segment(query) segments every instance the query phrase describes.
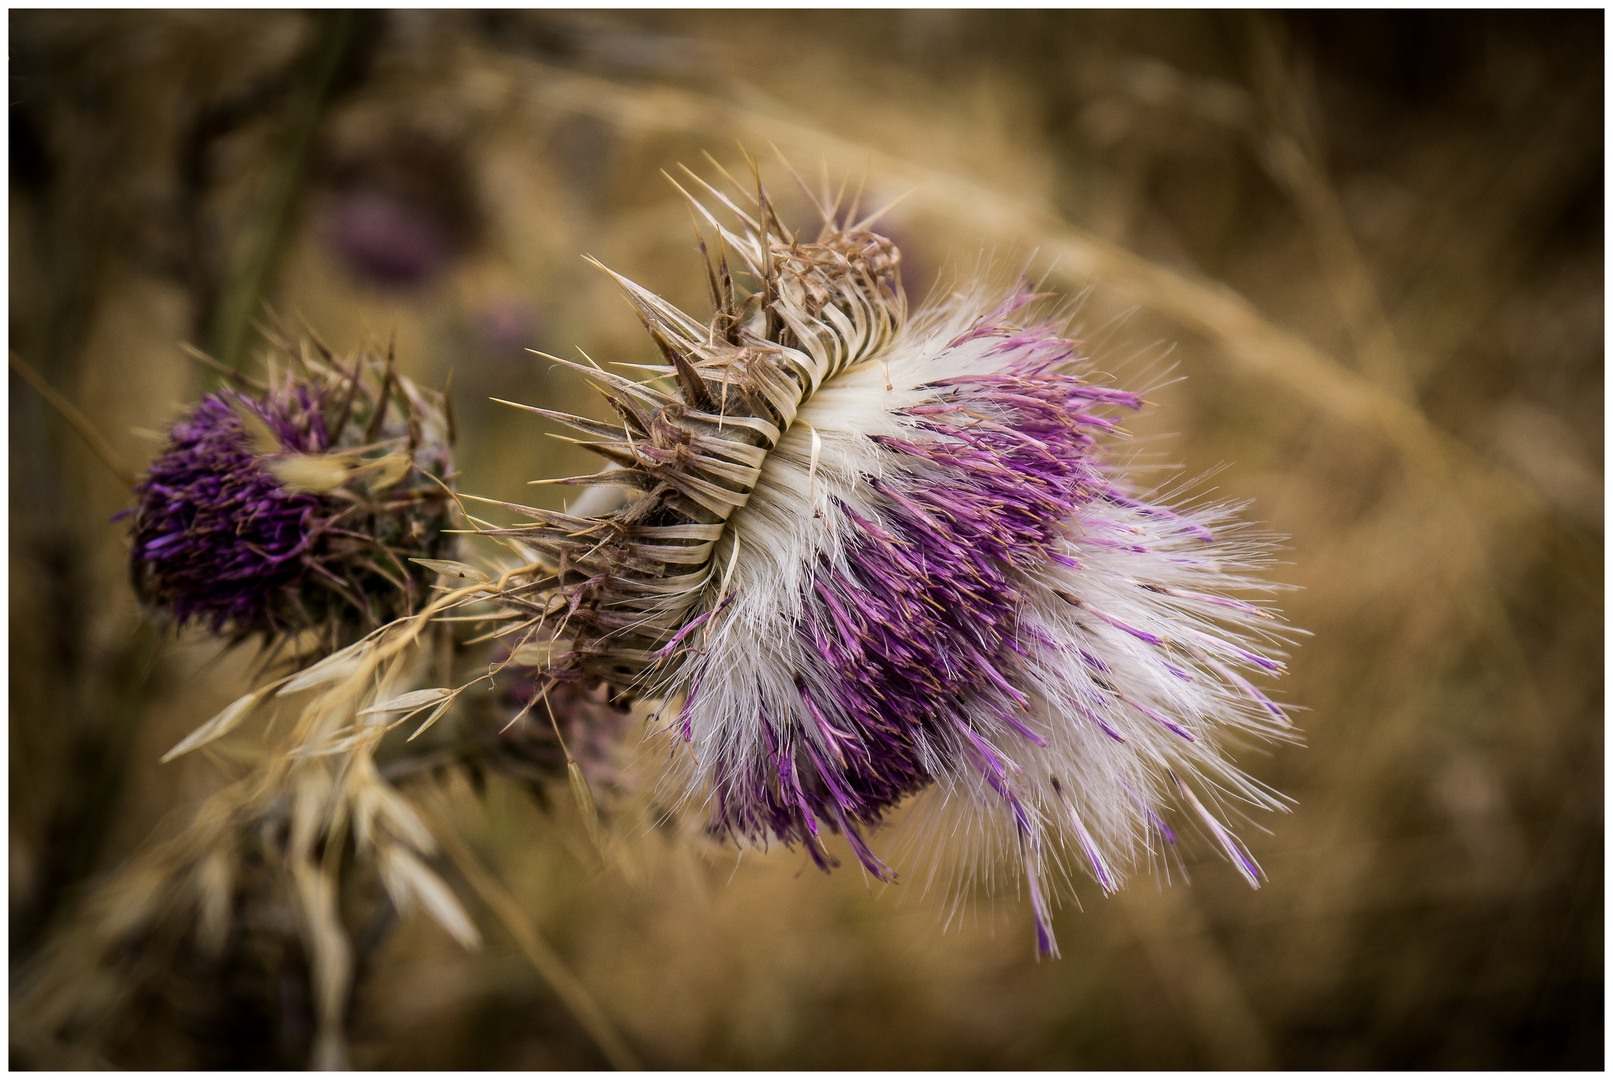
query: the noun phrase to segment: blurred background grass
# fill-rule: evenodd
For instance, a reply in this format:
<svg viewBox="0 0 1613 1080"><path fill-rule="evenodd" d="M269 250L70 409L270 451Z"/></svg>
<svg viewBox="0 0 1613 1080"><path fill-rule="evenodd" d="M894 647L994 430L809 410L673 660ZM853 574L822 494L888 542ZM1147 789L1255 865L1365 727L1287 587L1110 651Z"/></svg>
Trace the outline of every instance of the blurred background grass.
<svg viewBox="0 0 1613 1080"><path fill-rule="evenodd" d="M250 358L257 294L341 349L394 334L404 371L438 386L452 368L466 491L530 501L528 480L592 467L492 395L558 408L593 408L572 380L522 350L640 362L651 353L630 311L582 253L704 313L688 214L659 171L776 145L803 173L866 178L869 205L912 192L888 219L914 300L987 257L1085 298L1076 318L1101 368L1132 384L1174 374L1136 426L1150 447L1287 537L1284 610L1308 631L1281 694L1301 707L1307 743L1246 764L1297 803L1248 838L1271 883L1251 894L1230 867L1189 852L1190 884L1139 879L1111 900L1086 882L1056 921L1065 960L1035 962L1028 906L1012 894L977 901L950 930L912 885L872 895L855 871L818 876L797 852L743 858L661 841L627 820L613 865L602 867L565 804L544 811L511 784L440 786L458 826L647 1064L678 1068L1598 1067L1602 1060L1603 15L1599 13L630 12L106 13L11 12L10 343L138 469L177 412L208 385L180 343ZM10 380L10 906L13 985L86 888L220 782L206 761L156 765L163 750L237 694L245 660L140 628L114 515L130 496L34 391ZM494 920L474 955L414 916L373 960L350 1027L358 1067L595 1067L605 1059ZM153 1022L94 1053L130 1068L197 1064L203 1037ZM781 169L770 184L803 223Z"/></svg>

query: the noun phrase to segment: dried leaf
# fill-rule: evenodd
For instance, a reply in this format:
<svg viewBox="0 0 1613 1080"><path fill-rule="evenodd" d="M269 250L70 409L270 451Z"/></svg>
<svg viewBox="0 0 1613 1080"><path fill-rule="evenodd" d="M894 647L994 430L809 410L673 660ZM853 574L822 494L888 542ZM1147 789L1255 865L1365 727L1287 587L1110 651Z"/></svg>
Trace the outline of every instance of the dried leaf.
<svg viewBox="0 0 1613 1080"><path fill-rule="evenodd" d="M372 491L384 490L396 484L408 474L413 466L413 460L407 453L394 452L366 465L366 469L375 469L374 474L368 484Z"/></svg>
<svg viewBox="0 0 1613 1080"><path fill-rule="evenodd" d="M337 1027L345 1008L351 973L351 949L338 914L336 887L332 879L306 863L300 863L294 870L303 921L304 937L314 972L313 982L320 1024Z"/></svg>
<svg viewBox="0 0 1613 1080"><path fill-rule="evenodd" d="M410 561L445 576L481 582L490 581L489 576L480 570L465 563L449 560L421 559L417 558Z"/></svg>
<svg viewBox="0 0 1613 1080"><path fill-rule="evenodd" d="M517 648L511 655L510 659L513 664L532 667L547 667L555 657L571 650L574 644L574 637L564 637L551 640L544 640L529 642Z"/></svg>
<svg viewBox="0 0 1613 1080"><path fill-rule="evenodd" d="M221 737L232 730L268 696L270 688L264 688L250 693L238 699L205 723L194 730L165 754L161 759L161 763L167 763L175 758Z"/></svg>
<svg viewBox="0 0 1613 1080"><path fill-rule="evenodd" d="M435 723L448 709L453 703L457 695L457 691L451 696L442 702L410 736L408 741L412 741Z"/></svg>
<svg viewBox="0 0 1613 1080"><path fill-rule="evenodd" d="M253 453L262 455L279 453L283 451L281 440L261 415L242 400L231 397L230 403L233 410L241 421L247 432Z"/></svg>
<svg viewBox="0 0 1613 1080"><path fill-rule="evenodd" d="M288 491L320 494L334 490L347 482L353 471L346 455L316 454L289 454L269 462L268 469Z"/></svg>
<svg viewBox="0 0 1613 1080"><path fill-rule="evenodd" d="M331 788L331 777L324 769L307 768L298 779L293 802L292 821L288 847L294 858L303 858L313 851L317 838L325 832L329 823L327 813Z"/></svg>
<svg viewBox="0 0 1613 1080"><path fill-rule="evenodd" d="M310 1070L322 1072L349 1072L350 1066L342 1031L339 1027L329 1026L321 1028L317 1036L310 1060Z"/></svg>
<svg viewBox="0 0 1613 1080"><path fill-rule="evenodd" d="M578 763L568 755L568 775L571 792L576 803L589 839L597 851L603 856L604 848L597 808L589 785Z"/></svg>
<svg viewBox="0 0 1613 1080"><path fill-rule="evenodd" d="M321 741L312 741L296 747L287 753L292 756L304 759L312 759L344 754L356 748L373 743L373 736L370 732L357 731L328 738Z"/></svg>
<svg viewBox="0 0 1613 1080"><path fill-rule="evenodd" d="M117 881L118 888L107 895L108 903L102 914L99 931L104 938L114 942L144 927L157 911L170 877L164 867L147 865L120 875Z"/></svg>
<svg viewBox="0 0 1613 1080"><path fill-rule="evenodd" d="M358 669L360 660L354 649L350 647L324 658L290 680L277 692L282 695L293 693L344 678Z"/></svg>
<svg viewBox="0 0 1613 1080"><path fill-rule="evenodd" d="M411 691L403 694L360 711L358 715L363 716L389 712L405 712L414 711L453 695L454 691L444 688L430 688Z"/></svg>
<svg viewBox="0 0 1613 1080"><path fill-rule="evenodd" d="M422 853L430 853L436 850L436 843L431 833L417 815L407 799L383 781L378 781L378 789L381 793L376 800L376 812L390 832Z"/></svg>
<svg viewBox="0 0 1613 1080"><path fill-rule="evenodd" d="M378 811L382 792L385 788L385 784L377 780L361 787L353 797L352 824L356 851L362 856L370 850L374 841L373 821Z"/></svg>
<svg viewBox="0 0 1613 1080"><path fill-rule="evenodd" d="M382 856L382 876L389 894L400 912L408 912L416 899L435 920L466 949L478 948L481 941L480 934L446 883L410 852L402 848L388 848Z"/></svg>
<svg viewBox="0 0 1613 1080"><path fill-rule="evenodd" d="M230 857L222 850L214 849L196 866L194 884L197 894L198 916L196 930L197 943L205 954L216 957L222 953L228 933L231 919L234 878L234 870Z"/></svg>

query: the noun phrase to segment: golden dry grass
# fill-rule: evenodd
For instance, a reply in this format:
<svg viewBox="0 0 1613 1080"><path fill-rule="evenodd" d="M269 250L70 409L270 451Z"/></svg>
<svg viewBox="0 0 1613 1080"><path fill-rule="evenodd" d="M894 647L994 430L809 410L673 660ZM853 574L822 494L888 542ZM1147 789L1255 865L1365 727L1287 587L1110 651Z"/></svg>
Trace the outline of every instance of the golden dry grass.
<svg viewBox="0 0 1613 1080"><path fill-rule="evenodd" d="M378 13L353 25L360 43L315 125L318 158L278 239L266 299L342 348L395 333L403 370L427 386L453 372L465 490L497 498L538 499L526 481L592 467L494 395L560 409L593 408L576 382L518 349L642 362L651 352L629 310L584 252L692 310L705 310L686 209L659 171L774 145L807 175L866 177L869 205L910 195L888 218L913 298L987 257L1085 297L1078 318L1101 365L1123 382L1158 382L1165 346L1172 376L1136 426L1154 459L1179 463L1285 536L1286 615L1309 632L1280 691L1301 713L1307 746L1275 748L1251 769L1296 801L1250 840L1271 881L1252 894L1229 867L1191 851L1191 884L1137 879L1111 900L1089 887L1057 917L1064 961L1034 961L1028 905L1008 893L943 933L936 905L903 886L873 896L853 869L825 878L789 851L740 860L623 820L601 859L559 789L546 810L511 783L424 782L413 789L451 853L487 944L468 954L427 918L406 919L361 973L347 1049L361 1068L591 1067L634 1054L654 1068L1598 1067L1602 1051L1602 23L1598 13L1239 16L1209 13ZM209 376L179 346L208 339L287 160L285 74L318 33L301 14L12 13L11 345L134 466ZM128 864L152 834L173 835L224 774L204 759L157 765L163 751L242 692L246 658L141 630L123 567L126 488L22 380L11 380L11 925L15 987L75 917L89 880ZM408 291L359 282L333 254L328 215L343 161L386 160L463 238L438 276ZM280 1061L260 1032L188 1030L155 1008L145 1023L49 1045L14 1039L13 1064L154 1067Z"/></svg>

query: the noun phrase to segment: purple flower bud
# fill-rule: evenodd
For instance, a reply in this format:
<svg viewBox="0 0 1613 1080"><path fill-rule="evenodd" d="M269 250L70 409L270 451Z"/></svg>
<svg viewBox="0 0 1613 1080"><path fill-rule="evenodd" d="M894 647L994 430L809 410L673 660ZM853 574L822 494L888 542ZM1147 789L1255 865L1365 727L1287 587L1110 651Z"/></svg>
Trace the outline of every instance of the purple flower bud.
<svg viewBox="0 0 1613 1080"><path fill-rule="evenodd" d="M530 362L530 354L526 352L540 337L542 326L541 314L535 306L518 295L506 293L493 296L477 307L471 314L472 329L478 346L491 358L513 366L517 359ZM530 364L523 364L522 371L529 370Z"/></svg>

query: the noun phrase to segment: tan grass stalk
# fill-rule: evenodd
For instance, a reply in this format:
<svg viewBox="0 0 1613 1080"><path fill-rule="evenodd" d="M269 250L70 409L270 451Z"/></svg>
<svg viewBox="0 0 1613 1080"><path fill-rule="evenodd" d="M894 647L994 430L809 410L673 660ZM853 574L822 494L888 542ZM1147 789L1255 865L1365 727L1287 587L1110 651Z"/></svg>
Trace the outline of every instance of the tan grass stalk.
<svg viewBox="0 0 1613 1080"><path fill-rule="evenodd" d="M644 1066L584 985L539 933L521 906L483 865L450 824L448 808L440 790L433 793L435 807L430 822L436 840L486 906L502 924L525 956L592 1039L614 1069L639 1072Z"/></svg>
<svg viewBox="0 0 1613 1080"><path fill-rule="evenodd" d="M132 490L137 480L134 472L100 432L76 406L57 390L14 351L8 353L11 368L45 399L80 437L95 457L102 462L122 485Z"/></svg>

